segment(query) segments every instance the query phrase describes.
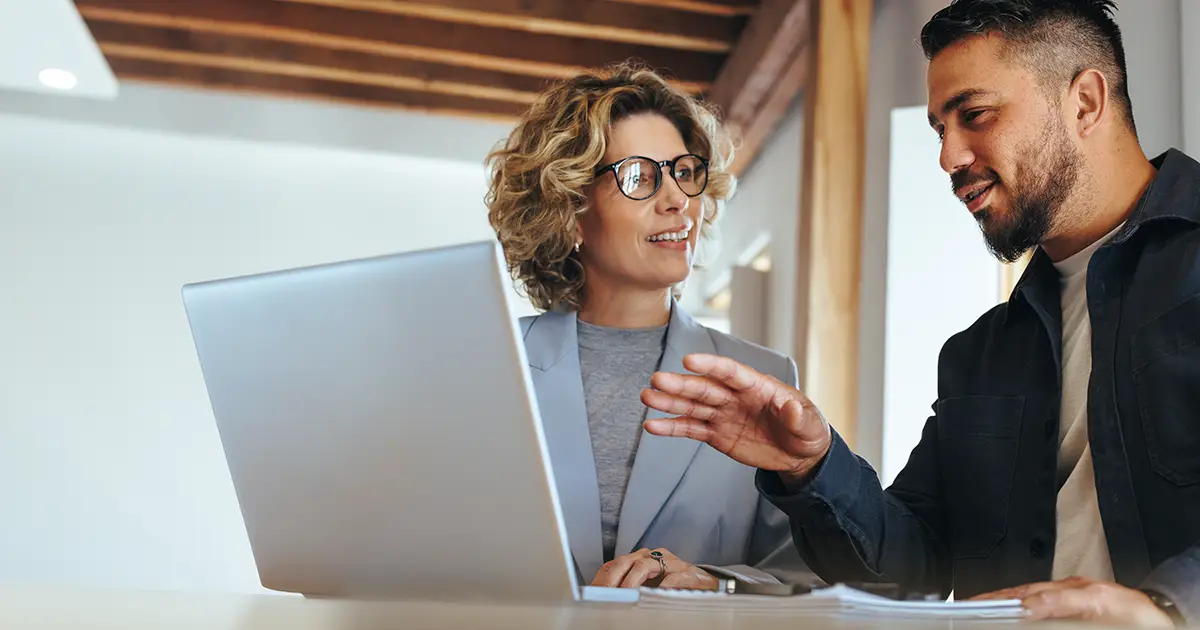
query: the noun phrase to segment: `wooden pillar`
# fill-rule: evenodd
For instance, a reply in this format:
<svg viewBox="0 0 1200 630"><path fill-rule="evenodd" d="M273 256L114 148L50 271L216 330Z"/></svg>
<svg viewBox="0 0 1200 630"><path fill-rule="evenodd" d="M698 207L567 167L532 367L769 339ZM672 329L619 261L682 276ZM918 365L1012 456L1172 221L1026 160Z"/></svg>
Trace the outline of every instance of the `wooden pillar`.
<svg viewBox="0 0 1200 630"><path fill-rule="evenodd" d="M812 3L813 52L803 96L805 122L799 223L795 352L802 388L851 447L856 440L859 363L859 325L863 200L869 47L873 0L823 0Z"/></svg>

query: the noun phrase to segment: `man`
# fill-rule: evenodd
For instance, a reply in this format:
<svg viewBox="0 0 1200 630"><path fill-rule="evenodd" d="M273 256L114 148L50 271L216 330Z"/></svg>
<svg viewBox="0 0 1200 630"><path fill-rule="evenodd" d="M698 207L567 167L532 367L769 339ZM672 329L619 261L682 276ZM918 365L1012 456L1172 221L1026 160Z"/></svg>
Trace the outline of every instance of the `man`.
<svg viewBox="0 0 1200 630"><path fill-rule="evenodd" d="M700 440L745 464L758 467L758 490L791 517L794 541L811 568L828 581L892 581L965 597L1020 597L1034 618L1071 617L1149 627L1168 627L1183 618L1200 623L1200 164L1175 150L1148 162L1137 140L1120 32L1111 17L1112 0L958 0L929 20L920 37L928 59L929 122L942 141L940 163L997 257L1009 261L1037 248L1013 296L945 343L940 357L938 400L906 467L885 492L873 470L852 452L803 393L725 358L691 355L683 364L693 375L657 373L642 401L678 418L646 422L648 432Z"/></svg>

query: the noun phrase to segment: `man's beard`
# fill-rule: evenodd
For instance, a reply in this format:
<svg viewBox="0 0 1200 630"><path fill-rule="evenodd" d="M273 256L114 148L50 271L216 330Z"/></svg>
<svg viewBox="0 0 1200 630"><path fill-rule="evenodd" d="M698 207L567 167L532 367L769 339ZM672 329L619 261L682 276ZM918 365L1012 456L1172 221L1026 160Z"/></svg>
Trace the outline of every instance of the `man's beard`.
<svg viewBox="0 0 1200 630"><path fill-rule="evenodd" d="M1042 243L1053 226L1062 208L1074 191L1079 178L1082 159L1078 151L1071 143L1061 123L1051 120L1041 137L1049 140L1039 148L1039 142L1031 143L1018 152L1017 164L1011 184L1005 183L1010 205L1008 214L996 212L989 206L976 212L975 217L980 226L987 247L994 257L1005 263L1015 262L1026 252ZM974 174L964 171L953 174L952 180L955 190L975 182L992 180L996 184L1003 183L998 174L989 169L987 174Z"/></svg>

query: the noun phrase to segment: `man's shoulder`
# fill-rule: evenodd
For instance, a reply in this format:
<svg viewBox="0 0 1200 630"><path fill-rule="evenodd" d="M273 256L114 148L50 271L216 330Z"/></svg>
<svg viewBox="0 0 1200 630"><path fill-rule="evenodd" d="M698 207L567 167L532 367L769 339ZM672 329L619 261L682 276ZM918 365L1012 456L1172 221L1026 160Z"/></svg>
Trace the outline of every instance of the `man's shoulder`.
<svg viewBox="0 0 1200 630"><path fill-rule="evenodd" d="M952 361L964 357L978 357L984 354L995 344L1003 341L1008 330L1005 325L1008 319L1009 310L1012 306L1007 300L991 308L980 316L968 327L948 338L942 347L940 359L943 363L948 360Z"/></svg>

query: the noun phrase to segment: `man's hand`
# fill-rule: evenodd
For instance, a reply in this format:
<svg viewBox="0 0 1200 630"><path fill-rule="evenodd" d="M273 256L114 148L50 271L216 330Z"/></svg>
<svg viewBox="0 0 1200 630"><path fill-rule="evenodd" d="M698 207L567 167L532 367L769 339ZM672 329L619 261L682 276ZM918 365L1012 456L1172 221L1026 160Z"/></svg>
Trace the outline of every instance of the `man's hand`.
<svg viewBox="0 0 1200 630"><path fill-rule="evenodd" d="M1143 593L1111 582L1096 582L1078 577L1073 577L1058 581L1029 584L977 596L971 600L1020 599L1030 614L1029 620L1058 619L1077 619L1111 625L1139 628L1174 628L1172 620Z"/></svg>
<svg viewBox="0 0 1200 630"><path fill-rule="evenodd" d="M701 441L745 465L779 472L785 483L792 485L801 482L826 454L831 444L831 432L828 424L813 403L798 390L728 358L709 355L695 354L684 357L683 364L693 375L658 372L652 376L652 389L643 390L641 399L648 406L679 417L645 421L644 427L651 434L670 437L682 437Z"/></svg>
<svg viewBox="0 0 1200 630"><path fill-rule="evenodd" d="M661 561L653 556L650 549L643 549L618 557L604 565L593 580L592 586L631 588L646 586L676 589L707 590L717 590L719 580L707 572L679 558L664 548L656 550L661 556Z"/></svg>

